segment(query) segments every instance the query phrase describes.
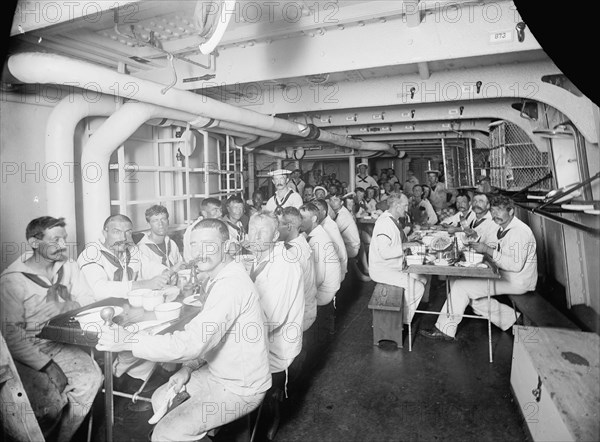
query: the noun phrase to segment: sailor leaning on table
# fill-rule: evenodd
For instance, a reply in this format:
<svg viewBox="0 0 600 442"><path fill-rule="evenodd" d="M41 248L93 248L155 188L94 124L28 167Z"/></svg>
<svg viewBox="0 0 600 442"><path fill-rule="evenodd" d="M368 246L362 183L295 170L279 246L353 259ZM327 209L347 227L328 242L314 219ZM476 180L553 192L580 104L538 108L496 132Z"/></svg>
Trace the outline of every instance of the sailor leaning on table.
<svg viewBox="0 0 600 442"><path fill-rule="evenodd" d="M392 193L387 200L388 208L384 213L379 216L374 226L372 238L369 248L369 274L372 280L376 282L397 286L405 289L403 323L407 324L411 321L417 307L424 294L427 281L427 277L403 271L403 264L404 250L412 245L418 244L409 241L412 237L406 238L398 219L405 216L409 206L408 198L403 194ZM409 278L413 279L413 290L409 292Z"/></svg>
<svg viewBox="0 0 600 442"><path fill-rule="evenodd" d="M77 262L83 274L92 288L95 301L111 297L127 298L130 291L138 289L162 289L168 285L172 271L161 263L148 258L133 242L132 237L133 225L130 219L125 215L118 214L110 216L105 220L102 233L103 241L88 243L78 258ZM148 378L155 364L147 361L140 361L129 353L120 353L114 363L114 375L119 378L125 374L142 382Z"/></svg>
<svg viewBox="0 0 600 442"><path fill-rule="evenodd" d="M56 425L60 425L57 441L69 441L86 416L101 385L102 375L98 366L91 357L79 348L34 337L49 320L56 315L67 312L94 301L92 290L75 262L67 258L67 238L64 219L45 216L33 220L27 225L25 236L34 253L29 252L11 264L0 276L0 326L35 415L45 436L49 434Z"/></svg>
<svg viewBox="0 0 600 442"><path fill-rule="evenodd" d="M202 311L185 326L184 330L162 335L153 336L140 332L133 339L129 339L123 329L114 324L110 327L103 326L97 349L104 351L131 351L136 357L159 362L183 362L183 367L155 392L152 398L154 411L161 409L170 388L178 392L185 388L191 397L164 416L154 427L152 441L194 441L202 438L206 431L220 426L250 412L258 406L271 385L267 339L263 311L256 288L242 265L234 261L227 251L229 247L229 231L222 221L214 219L204 219L196 224L190 235L190 245L193 256L201 258L197 261L198 270L208 275L206 289L208 296Z"/></svg>

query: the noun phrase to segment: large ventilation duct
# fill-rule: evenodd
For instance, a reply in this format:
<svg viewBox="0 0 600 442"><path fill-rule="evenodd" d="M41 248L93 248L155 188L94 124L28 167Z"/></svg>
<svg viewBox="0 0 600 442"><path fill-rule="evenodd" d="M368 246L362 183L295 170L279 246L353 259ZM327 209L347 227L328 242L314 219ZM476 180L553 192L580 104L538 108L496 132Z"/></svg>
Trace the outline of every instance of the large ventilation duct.
<svg viewBox="0 0 600 442"><path fill-rule="evenodd" d="M106 95L94 101L81 95L69 94L56 105L49 116L46 127L45 160L47 165L54 165L59 172L56 179L46 181L47 202L49 213L57 217L63 217L67 220L66 231L71 241L76 241L76 226L75 187L74 172L79 169L81 165L74 157L74 135L76 127L82 119L92 116L109 116L115 111L116 107L115 97Z"/></svg>
<svg viewBox="0 0 600 442"><path fill-rule="evenodd" d="M93 88L95 92L111 94L115 93L115 85L128 85L116 91L121 98L136 100L183 111L217 120L239 124L273 132L306 138L311 132L307 125L301 124L240 108L203 96L172 88L164 96L161 92L164 85L144 79L140 79L89 63L72 59L54 54L34 53L22 53L11 56L7 62L10 73L20 81L28 83L49 83L66 84L83 88ZM395 154L395 150L386 143L369 143L337 136L329 137L327 132L318 130L318 139L347 147L352 147L358 150L375 150ZM94 79L93 84L89 79Z"/></svg>
<svg viewBox="0 0 600 442"><path fill-rule="evenodd" d="M160 122L157 118L164 118L174 121L184 122L194 128L203 128L216 124L213 120L188 113L147 103L128 102L124 104L108 118L104 124L92 135L83 149L81 163L83 169L94 167L97 171L93 179L84 179L82 183L85 243L96 240L100 234L104 220L110 215L110 195L109 166L110 156L120 146L143 124L150 121L156 124Z"/></svg>

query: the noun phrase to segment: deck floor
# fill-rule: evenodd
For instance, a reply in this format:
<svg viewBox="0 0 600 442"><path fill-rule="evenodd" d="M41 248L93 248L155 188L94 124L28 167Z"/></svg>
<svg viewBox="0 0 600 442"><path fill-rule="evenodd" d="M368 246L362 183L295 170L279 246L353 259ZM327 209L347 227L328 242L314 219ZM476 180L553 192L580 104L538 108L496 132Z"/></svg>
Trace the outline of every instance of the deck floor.
<svg viewBox="0 0 600 442"><path fill-rule="evenodd" d="M493 327L493 364L488 363L487 324L484 320L466 319L460 325L456 342L431 341L417 334L413 340L413 351L409 352L406 336L403 349L398 349L393 343L384 341L378 346L373 346L371 326L372 317L367 305L375 283L361 283L347 278L339 294L335 333L331 337L325 353L305 383L290 388L291 393L282 410L281 425L276 437L276 441L433 441L438 440L485 441L527 441L524 423L510 391L510 375L513 335ZM152 412L130 412L125 401L119 398L116 408L115 441L147 441L151 426L146 423ZM242 423L226 428L216 436L217 441L248 440L248 433L242 431ZM421 306L431 310L440 309L445 297L443 285L434 279L429 305ZM416 315L412 333L419 327L431 327L437 318L432 315ZM96 414L94 441L102 441L104 432L99 404Z"/></svg>

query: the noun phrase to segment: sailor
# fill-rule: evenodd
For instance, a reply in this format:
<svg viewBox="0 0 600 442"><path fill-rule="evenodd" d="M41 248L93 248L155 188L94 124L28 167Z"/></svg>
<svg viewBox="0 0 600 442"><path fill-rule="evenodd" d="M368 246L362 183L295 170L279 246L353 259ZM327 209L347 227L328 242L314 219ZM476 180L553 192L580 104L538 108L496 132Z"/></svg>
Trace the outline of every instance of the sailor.
<svg viewBox="0 0 600 442"><path fill-rule="evenodd" d="M496 235L497 229L497 225L493 220L490 211L490 203L488 194L482 193L475 193L472 205L472 210L475 214L475 218L471 222L465 230L467 236L473 240L481 242L495 248L497 241Z"/></svg>
<svg viewBox="0 0 600 442"><path fill-rule="evenodd" d="M256 289L242 265L233 261L227 250L228 230L222 221L215 219L205 219L196 224L191 234L191 253L200 258L197 263L199 271L207 274L206 289L208 296L201 312L188 323L183 330L163 335L152 335L141 332L132 335L114 324L110 327L103 326L97 348L102 351L130 351L137 357L158 362L183 362L182 368L172 376L169 381L153 393L152 404L155 412L161 409L166 411L169 389L177 393L185 389L190 397L163 417L154 428L151 441L181 441L202 439L207 431L233 421L258 407L271 384L267 351L267 341L262 310Z"/></svg>
<svg viewBox="0 0 600 442"><path fill-rule="evenodd" d="M367 174L368 167L368 163L364 162L357 165L358 172L355 179L355 187L357 188L359 187L365 189L369 187L378 187L378 184L376 180Z"/></svg>
<svg viewBox="0 0 600 442"><path fill-rule="evenodd" d="M470 243L471 248L493 260L499 269L502 278L494 282L492 296L504 294L519 295L535 289L537 282L537 266L536 241L530 228L515 216L514 202L506 196L495 196L490 201L492 218L497 225L497 245L493 247L480 241ZM450 307L447 300L440 312L450 311L456 315L462 315L469 304L476 314L486 317L488 313L488 303L487 299L488 281L484 279L470 278L462 278L451 281ZM420 330L419 333L427 338L450 341L454 340L461 317L450 314L441 314L432 330ZM503 330L507 330L514 325L520 313L492 298L490 302L491 322Z"/></svg>
<svg viewBox="0 0 600 442"><path fill-rule="evenodd" d="M169 223L169 215L168 210L163 206L155 205L148 208L145 212L145 218L150 227L150 232L145 233L137 245L139 246L140 252L150 260L169 268L183 264L183 259L180 253L177 245L167 234Z"/></svg>
<svg viewBox="0 0 600 442"><path fill-rule="evenodd" d="M312 251L312 256L315 266L315 282L317 289L317 317L318 329L323 332L318 334L320 339L327 334L332 334L334 330L334 312L335 296L341 285L341 265L337 254L334 249L335 245L319 222L320 212L319 207L312 203L307 203L299 209L302 217L301 231L305 233Z"/></svg>
<svg viewBox="0 0 600 442"><path fill-rule="evenodd" d="M417 243L403 241L404 233L398 222L399 217L404 217L408 209L408 198L403 194L392 193L387 201L388 209L377 219L373 231L372 239L369 248L369 274L373 281L409 289L409 278L414 278L413 291L405 290L403 324L411 322L415 311L424 293L427 279L423 276L403 271L403 264L404 250ZM409 236L409 241L413 238Z"/></svg>
<svg viewBox="0 0 600 442"><path fill-rule="evenodd" d="M91 357L79 348L35 337L42 327L53 317L93 302L93 293L76 263L66 257L67 243L64 219L45 216L32 220L26 227L26 240L33 250L11 264L0 276L0 326L35 415L45 436L51 432L55 425L59 425L57 441L69 441L87 415L102 382L101 371Z"/></svg>
<svg viewBox="0 0 600 442"><path fill-rule="evenodd" d="M197 223L204 219L220 219L222 216L222 206L221 201L215 198L205 198L202 202L200 215L192 224L187 227L183 237L183 257L186 262L189 262L193 258L190 244L191 232Z"/></svg>
<svg viewBox="0 0 600 442"><path fill-rule="evenodd" d="M413 189L415 185L419 184L419 181L414 174L413 170L409 169L407 172L407 178L404 183L402 189L403 192L408 196L412 195Z"/></svg>
<svg viewBox="0 0 600 442"><path fill-rule="evenodd" d="M410 205L409 214L413 223L421 225L435 225L438 221L437 215L432 205L428 200L423 198L423 188L420 184L416 184L412 188L413 195L410 199Z"/></svg>
<svg viewBox="0 0 600 442"><path fill-rule="evenodd" d="M291 177L291 179L289 184L290 188L291 188L297 192L301 197L304 193L305 183L302 179L301 176L301 171L300 169L296 169L292 172Z"/></svg>
<svg viewBox="0 0 600 442"><path fill-rule="evenodd" d="M284 398L288 380L288 369L294 360L301 352L303 335L303 320L305 304L304 280L300 263L296 260L290 259L283 241L279 241L279 222L273 213L254 214L249 220L249 242L247 247L256 255L256 261L250 272L250 277L254 282L259 295L260 303L264 314L268 339L269 363L273 386L267 393L268 409L274 411L267 433L268 439L272 440L279 424L279 416L278 405Z"/></svg>
<svg viewBox="0 0 600 442"><path fill-rule="evenodd" d="M288 187L290 171L285 169L279 169L269 173L276 190L275 193L268 201L265 208L267 211L274 212L276 215L280 213L283 208L292 206L298 208L303 205L302 197L296 192Z"/></svg>
<svg viewBox="0 0 600 442"><path fill-rule="evenodd" d="M447 196L448 192L444 183L440 183L438 179L440 173L439 170L426 170L427 177L431 191L431 193L428 198L432 205L437 215L439 215L444 208L448 207L448 203Z"/></svg>
<svg viewBox="0 0 600 442"><path fill-rule="evenodd" d="M347 272L348 262L348 256L343 238L336 223L328 214L330 208L327 202L322 199L317 199L314 203L319 209L319 216L318 221L329 237L332 242L332 246L337 254L340 262L340 276L342 281L343 281Z"/></svg>
<svg viewBox="0 0 600 442"><path fill-rule="evenodd" d="M126 298L129 292L136 289L164 289L168 284L171 272L168 267L147 258L133 242L131 236L133 228L131 220L125 215L117 214L110 216L105 220L102 233L104 238L102 242L92 242L88 243L78 258L77 262L93 291L96 301L110 296Z"/></svg>
<svg viewBox="0 0 600 442"><path fill-rule="evenodd" d="M92 289L95 299L99 300L109 297L116 297L127 298L130 291L138 289L162 289L167 287L173 273L171 269L146 257L133 242L131 236L133 228L132 222L127 216L119 214L109 216L105 221L103 232L104 242L89 242L78 258L77 263ZM114 369L115 377L120 378L125 373L129 376L138 380L146 380L155 365L147 361L141 363L129 353L121 353L115 362ZM124 383L126 378L119 380Z"/></svg>
<svg viewBox="0 0 600 442"><path fill-rule="evenodd" d="M303 203L313 202L315 198L314 193L314 186L310 184L308 184L304 187L303 198Z"/></svg>
<svg viewBox="0 0 600 442"><path fill-rule="evenodd" d="M238 196L235 195L228 198L226 204L226 208L227 212L223 219L229 230L229 237L231 241L239 244L247 239L247 235L241 219L244 214L244 201Z"/></svg>
<svg viewBox="0 0 600 442"><path fill-rule="evenodd" d="M468 193L461 193L456 198L456 204L457 212L453 215L446 218L441 221L441 224L450 227L462 229L468 228L473 222L476 216L475 212L471 209L471 199Z"/></svg>

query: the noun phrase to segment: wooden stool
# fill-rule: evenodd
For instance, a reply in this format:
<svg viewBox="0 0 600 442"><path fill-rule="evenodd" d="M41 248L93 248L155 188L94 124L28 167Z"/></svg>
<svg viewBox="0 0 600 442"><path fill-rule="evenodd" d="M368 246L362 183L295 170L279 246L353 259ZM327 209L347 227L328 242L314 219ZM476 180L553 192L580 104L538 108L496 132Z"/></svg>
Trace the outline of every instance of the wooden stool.
<svg viewBox="0 0 600 442"><path fill-rule="evenodd" d="M404 302L404 289L396 286L380 283L378 283L375 287L371 298L368 305L369 309L373 309L373 331L374 345L378 345L380 340L394 340L399 348L403 348L402 334Z"/></svg>

